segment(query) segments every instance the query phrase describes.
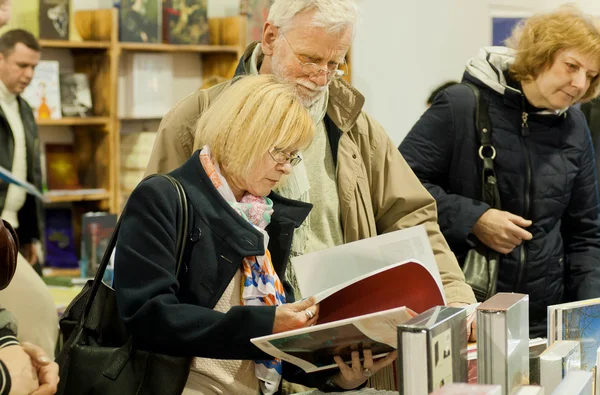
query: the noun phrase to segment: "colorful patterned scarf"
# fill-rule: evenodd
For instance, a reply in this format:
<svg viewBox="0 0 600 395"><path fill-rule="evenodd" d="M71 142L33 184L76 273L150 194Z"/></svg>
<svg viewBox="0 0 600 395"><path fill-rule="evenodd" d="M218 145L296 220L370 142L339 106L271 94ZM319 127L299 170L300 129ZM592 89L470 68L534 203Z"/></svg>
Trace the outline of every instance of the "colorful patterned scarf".
<svg viewBox="0 0 600 395"><path fill-rule="evenodd" d="M265 229L270 222L273 211L273 203L269 198L261 197L246 193L238 203L230 187L220 171L219 165L212 160L211 153L208 146L204 146L200 154L200 160L203 167L215 187L223 197L239 215L253 225L257 230L263 234L265 251L265 256L254 256L244 257L242 267L241 304L251 306L270 306L281 305L285 303L285 295L282 283L274 269L269 251L267 249L269 237ZM266 395L274 394L278 389L282 373L282 365L279 359L271 360L255 361L255 373L260 382L262 393Z"/></svg>

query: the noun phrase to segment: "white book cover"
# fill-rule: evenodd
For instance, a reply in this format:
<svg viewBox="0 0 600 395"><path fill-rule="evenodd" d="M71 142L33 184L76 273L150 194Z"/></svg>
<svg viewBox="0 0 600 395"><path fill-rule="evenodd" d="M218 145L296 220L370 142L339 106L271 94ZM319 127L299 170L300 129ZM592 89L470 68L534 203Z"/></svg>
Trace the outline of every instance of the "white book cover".
<svg viewBox="0 0 600 395"><path fill-rule="evenodd" d="M499 293L483 303L477 308L477 337L478 343L477 370L478 384L500 384L503 388L503 394L508 395L520 386L529 384L529 299L528 295L513 293Z"/></svg>
<svg viewBox="0 0 600 395"><path fill-rule="evenodd" d="M21 95L31 107L37 120L44 119L62 119L59 77L59 61L40 61L35 69L31 82Z"/></svg>
<svg viewBox="0 0 600 395"><path fill-rule="evenodd" d="M572 341L563 340L555 342L540 355L540 384L550 393L558 386L563 378L572 370L580 370L581 365L580 346L579 341Z"/></svg>
<svg viewBox="0 0 600 395"><path fill-rule="evenodd" d="M575 370L568 373L562 381L550 395L593 395L593 375L591 372L578 370Z"/></svg>
<svg viewBox="0 0 600 395"><path fill-rule="evenodd" d="M119 80L119 104L118 113L120 118L161 118L174 106L173 99L173 56L169 54L139 52L126 54L122 59ZM195 87L188 92L192 92L198 87Z"/></svg>

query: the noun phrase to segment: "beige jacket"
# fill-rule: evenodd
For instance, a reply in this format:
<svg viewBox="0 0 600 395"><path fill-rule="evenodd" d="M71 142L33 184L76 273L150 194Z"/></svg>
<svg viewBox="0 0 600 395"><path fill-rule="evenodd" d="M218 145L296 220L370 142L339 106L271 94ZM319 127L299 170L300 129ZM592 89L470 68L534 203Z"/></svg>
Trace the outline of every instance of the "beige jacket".
<svg viewBox="0 0 600 395"><path fill-rule="evenodd" d="M327 114L342 133L339 141L337 165L337 182L341 213L341 221L346 243L421 224L425 225L441 275L447 302L475 303L475 297L469 285L465 283L463 274L454 255L451 251L437 224L437 212L435 200L422 185L380 125L363 111L364 97L354 88L343 80L335 80L330 84ZM195 126L198 117L230 83L226 82L208 89L196 91L183 100L164 117L160 125L146 174L166 173L182 165L192 154ZM246 52L244 59L252 53L253 45Z"/></svg>

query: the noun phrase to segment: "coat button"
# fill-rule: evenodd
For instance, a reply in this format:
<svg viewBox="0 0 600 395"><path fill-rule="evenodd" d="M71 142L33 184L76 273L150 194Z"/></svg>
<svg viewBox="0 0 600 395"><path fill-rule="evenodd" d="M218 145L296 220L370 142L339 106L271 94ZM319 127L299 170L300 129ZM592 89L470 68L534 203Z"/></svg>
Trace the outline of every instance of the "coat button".
<svg viewBox="0 0 600 395"><path fill-rule="evenodd" d="M189 236L189 240L194 243L198 241L200 239L201 233L202 235L201 229L197 228L196 228L192 230Z"/></svg>
<svg viewBox="0 0 600 395"><path fill-rule="evenodd" d="M354 153L352 156L353 159L356 159L357 157L356 153L355 155Z"/></svg>

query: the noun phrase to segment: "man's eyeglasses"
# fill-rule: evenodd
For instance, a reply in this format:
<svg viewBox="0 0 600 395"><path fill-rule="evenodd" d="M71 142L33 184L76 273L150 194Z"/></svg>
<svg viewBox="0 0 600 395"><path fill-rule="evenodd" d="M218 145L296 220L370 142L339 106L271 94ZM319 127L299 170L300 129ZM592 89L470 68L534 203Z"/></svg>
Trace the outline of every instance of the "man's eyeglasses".
<svg viewBox="0 0 600 395"><path fill-rule="evenodd" d="M300 59L300 55L296 52L287 39L283 33L280 33L294 54L298 62L301 66L301 69L304 74L311 76L317 76L326 73L328 79L335 78L339 78L347 75L347 65L345 62L338 64L327 64L327 71L317 64L310 62L304 62Z"/></svg>
<svg viewBox="0 0 600 395"><path fill-rule="evenodd" d="M277 148L272 148L269 153L272 159L276 162L280 164L285 164L289 162L292 167L300 163L303 159L297 154L288 154Z"/></svg>

